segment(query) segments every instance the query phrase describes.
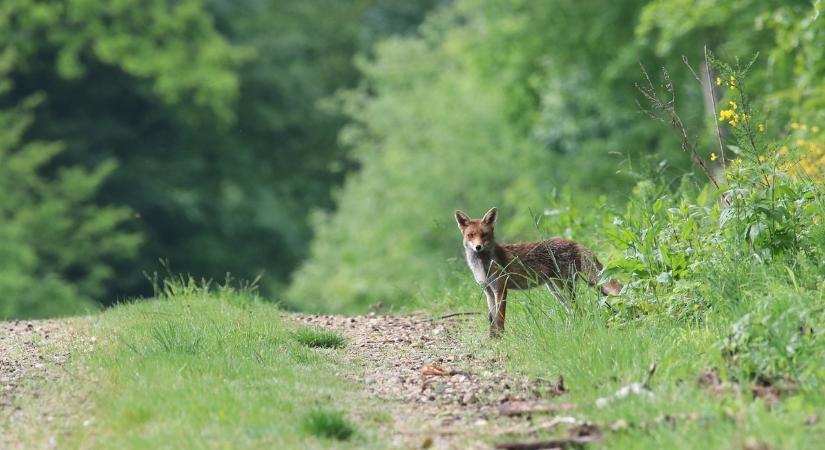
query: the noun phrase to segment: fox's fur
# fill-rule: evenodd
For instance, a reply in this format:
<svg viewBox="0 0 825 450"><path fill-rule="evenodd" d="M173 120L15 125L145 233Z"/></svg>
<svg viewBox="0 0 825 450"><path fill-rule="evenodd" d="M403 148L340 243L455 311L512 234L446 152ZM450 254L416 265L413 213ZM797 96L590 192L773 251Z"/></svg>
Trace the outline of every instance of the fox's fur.
<svg viewBox="0 0 825 450"><path fill-rule="evenodd" d="M592 286L598 286L600 272L603 267L591 250L579 243L558 237L539 241L510 244L499 244L495 242L494 231L497 215L497 208L491 208L482 219L471 219L461 211L455 211L455 218L461 231L467 262L476 280L484 289L487 299L491 335L498 335L504 330L507 291L511 289L522 290L544 285L566 306L560 290L568 291L572 298L574 278L579 276ZM618 295L623 287L617 280L610 280L599 287L603 295Z"/></svg>

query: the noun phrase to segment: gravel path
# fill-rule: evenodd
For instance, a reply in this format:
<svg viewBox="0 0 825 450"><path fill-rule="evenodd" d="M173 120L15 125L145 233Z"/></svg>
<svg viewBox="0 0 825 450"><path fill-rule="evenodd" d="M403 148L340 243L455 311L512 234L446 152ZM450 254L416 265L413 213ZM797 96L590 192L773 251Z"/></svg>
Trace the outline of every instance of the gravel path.
<svg viewBox="0 0 825 450"><path fill-rule="evenodd" d="M25 448L48 448L56 446L57 433L65 427L67 416L80 408L81 399L73 399L71 410L55 404L64 400L58 397L51 388L56 380L69 375L62 368L74 349L80 349L78 343L84 340L78 336L85 327L85 319L68 319L0 322L0 449Z"/></svg>
<svg viewBox="0 0 825 450"><path fill-rule="evenodd" d="M574 405L564 403L564 387L561 380L528 379L508 373L494 351L485 346L486 340L479 341L475 347L459 340L457 323L466 317L433 320L425 315L387 316L371 315L365 316L288 315L291 319L304 324L332 329L346 336L349 342L346 352L350 362L362 368L356 380L379 403L381 411L389 414L393 443L399 448L486 449L503 441L530 441L538 432L564 427L572 437L582 425L572 418ZM62 434L88 410L87 392L59 390L55 381L75 378L64 363L75 353L90 350L95 337L89 336L87 318L55 320L0 322L0 449L33 448L56 448Z"/></svg>
<svg viewBox="0 0 825 450"><path fill-rule="evenodd" d="M469 353L465 345L459 345L455 318L434 321L425 316L333 316L295 315L295 319L305 324L337 330L348 338L347 356L352 362L363 367L363 377L357 379L372 396L382 400L392 414L394 443L402 448L490 448L492 443L516 438L528 440L538 431L576 422L569 410L576 406L563 403L564 386L561 380L543 380L515 377L507 373L492 351L482 348ZM518 413L520 409L533 409L537 407L549 409L548 414Z"/></svg>

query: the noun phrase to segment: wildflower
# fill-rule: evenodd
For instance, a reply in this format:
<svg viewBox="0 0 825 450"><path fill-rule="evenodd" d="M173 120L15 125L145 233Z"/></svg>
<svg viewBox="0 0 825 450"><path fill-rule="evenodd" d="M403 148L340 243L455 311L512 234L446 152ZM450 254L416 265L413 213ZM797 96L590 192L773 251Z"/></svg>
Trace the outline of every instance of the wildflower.
<svg viewBox="0 0 825 450"><path fill-rule="evenodd" d="M722 79L721 78L717 76L715 81L717 86L721 86L722 82Z"/></svg>
<svg viewBox="0 0 825 450"><path fill-rule="evenodd" d="M736 80L735 76L731 75L730 77L729 86L731 89L735 89L736 87Z"/></svg>
<svg viewBox="0 0 825 450"><path fill-rule="evenodd" d="M760 132L765 132L765 125L763 124L758 124L757 126L757 130Z"/></svg>
<svg viewBox="0 0 825 450"><path fill-rule="evenodd" d="M733 101L730 101L729 103L731 107L731 110L736 110L737 108L737 103Z"/></svg>
<svg viewBox="0 0 825 450"><path fill-rule="evenodd" d="M715 153L711 153L710 155L710 159L711 161L715 161L717 159L717 155Z"/></svg>
<svg viewBox="0 0 825 450"><path fill-rule="evenodd" d="M765 162L766 158L765 156L760 154L759 156L758 154L758 161L761 162Z"/></svg>
<svg viewBox="0 0 825 450"><path fill-rule="evenodd" d="M820 127L816 126L813 126L812 125L811 130L814 133L818 133L820 131Z"/></svg>
<svg viewBox="0 0 825 450"><path fill-rule="evenodd" d="M789 151L787 146L781 146L778 153L782 156L788 155Z"/></svg>
<svg viewBox="0 0 825 450"><path fill-rule="evenodd" d="M798 123L794 122L790 124L790 127L793 129L797 129L801 126Z"/></svg>
<svg viewBox="0 0 825 450"><path fill-rule="evenodd" d="M720 111L719 117L719 121L728 121L736 117L736 113L732 110L731 109L728 109Z"/></svg>

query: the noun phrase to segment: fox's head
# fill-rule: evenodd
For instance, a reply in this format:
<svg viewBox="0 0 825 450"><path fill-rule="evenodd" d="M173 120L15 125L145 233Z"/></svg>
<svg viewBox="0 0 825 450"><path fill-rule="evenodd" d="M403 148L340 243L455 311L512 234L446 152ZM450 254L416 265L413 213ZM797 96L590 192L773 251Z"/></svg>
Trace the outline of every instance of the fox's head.
<svg viewBox="0 0 825 450"><path fill-rule="evenodd" d="M463 237L463 244L465 248L478 253L488 250L494 246L494 230L497 214L497 210L494 206L484 215L482 219L471 219L463 212L458 209L455 213L455 218Z"/></svg>

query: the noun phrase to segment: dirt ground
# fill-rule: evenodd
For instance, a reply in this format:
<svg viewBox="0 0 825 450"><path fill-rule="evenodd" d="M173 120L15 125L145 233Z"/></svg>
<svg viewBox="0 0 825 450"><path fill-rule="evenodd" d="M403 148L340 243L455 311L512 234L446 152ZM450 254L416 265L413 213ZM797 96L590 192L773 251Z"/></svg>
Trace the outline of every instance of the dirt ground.
<svg viewBox="0 0 825 450"><path fill-rule="evenodd" d="M69 415L74 414L82 408L84 399L79 392L58 394L51 389L57 379L73 376L64 368L73 351L82 351L86 337L82 335L85 328L85 319L72 319L0 322L0 449L30 448L55 448L58 434L66 429ZM57 402L67 405L66 400L70 401L71 408L56 406ZM71 399L60 398L64 395L74 395Z"/></svg>
<svg viewBox="0 0 825 450"><path fill-rule="evenodd" d="M462 317L432 320L426 316L329 316L300 315L292 317L305 324L333 329L343 334L350 341L346 351L349 359L363 368L363 377L358 380L371 395L380 400L391 412L394 444L403 448L491 448L493 444L517 440L529 442L537 431L580 426L570 414L575 405L564 403L564 386L562 380L546 380L517 377L508 374L492 352L483 349L470 353L458 343L456 322ZM543 414L530 414L542 409Z"/></svg>
<svg viewBox="0 0 825 450"><path fill-rule="evenodd" d="M582 443L590 438L586 425L576 422L572 405L565 403L563 380L518 378L507 372L492 350L481 347L471 351L459 344L457 323L468 318L460 316L434 320L424 315L390 316L378 315L356 316L289 315L289 319L300 323L335 330L348 338L346 355L350 363L361 368L355 381L379 404L382 413L388 413L393 445L399 448L479 449L509 442L529 442L541 431L555 431L566 436L583 431ZM96 337L89 335L87 319L0 322L0 449L31 448L56 448L61 436L71 424L86 423L82 419L88 408L88 392L53 389L55 382L84 376L71 373L67 361L78 352L91 350ZM566 447L575 442L563 439L556 447Z"/></svg>

